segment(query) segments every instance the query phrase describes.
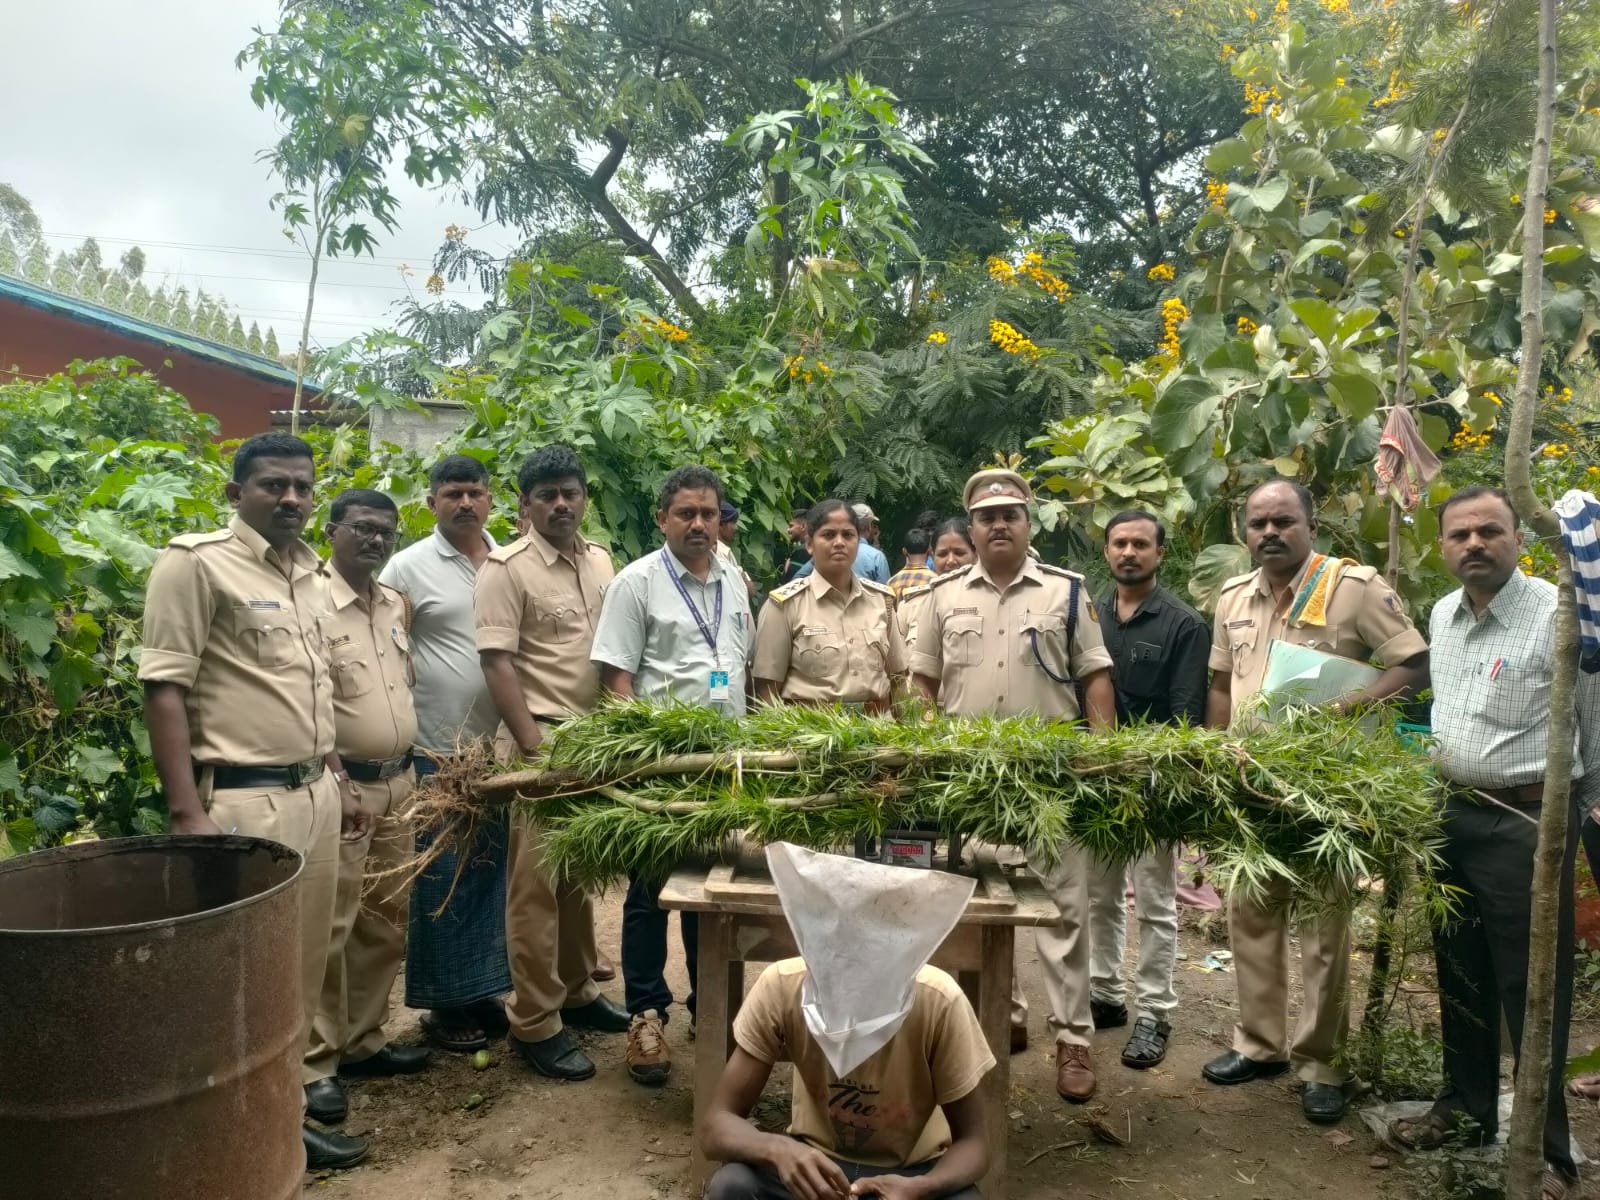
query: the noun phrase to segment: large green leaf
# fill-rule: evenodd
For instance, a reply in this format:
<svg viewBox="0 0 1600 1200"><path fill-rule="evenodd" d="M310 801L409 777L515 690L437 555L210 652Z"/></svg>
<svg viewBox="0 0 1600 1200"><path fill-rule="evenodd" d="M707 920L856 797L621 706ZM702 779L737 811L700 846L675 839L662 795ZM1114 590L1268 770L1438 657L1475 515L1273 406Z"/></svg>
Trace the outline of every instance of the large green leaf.
<svg viewBox="0 0 1600 1200"><path fill-rule="evenodd" d="M119 508L138 513L172 513L179 500L189 499L193 495L189 479L174 472L163 471L143 474L129 483L118 499Z"/></svg>
<svg viewBox="0 0 1600 1200"><path fill-rule="evenodd" d="M1208 612L1214 611L1223 586L1228 579L1251 570L1248 551L1241 545L1226 543L1209 546L1201 550L1193 562L1188 582L1190 595L1201 609Z"/></svg>
<svg viewBox="0 0 1600 1200"><path fill-rule="evenodd" d="M107 509L95 509L85 515L79 526L80 530L118 563L139 573L148 570L159 555L159 551L129 531L122 517L117 512Z"/></svg>
<svg viewBox="0 0 1600 1200"><path fill-rule="evenodd" d="M1301 297L1290 302L1289 307L1314 335L1326 345L1331 343L1338 328L1339 310L1328 302L1316 297Z"/></svg>
<svg viewBox="0 0 1600 1200"><path fill-rule="evenodd" d="M1152 440L1158 449L1170 453L1188 449L1209 433L1221 403L1221 394L1213 380L1200 376L1182 376L1168 384L1158 398L1151 412L1150 424Z"/></svg>

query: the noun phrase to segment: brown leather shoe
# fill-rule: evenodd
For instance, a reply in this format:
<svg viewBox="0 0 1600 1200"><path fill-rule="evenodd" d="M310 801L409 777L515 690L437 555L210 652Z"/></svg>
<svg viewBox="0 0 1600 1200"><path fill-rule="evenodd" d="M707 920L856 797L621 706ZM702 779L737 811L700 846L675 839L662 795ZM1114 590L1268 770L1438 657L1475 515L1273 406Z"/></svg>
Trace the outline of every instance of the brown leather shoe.
<svg viewBox="0 0 1600 1200"><path fill-rule="evenodd" d="M1026 1026L1013 1024L1010 1028L1010 1043L1009 1048L1011 1054L1018 1054L1026 1051L1028 1047L1028 1030Z"/></svg>
<svg viewBox="0 0 1600 1200"><path fill-rule="evenodd" d="M635 1081L648 1086L659 1086L665 1083L671 1071L670 1053L664 1037L663 1024L656 1010L646 1010L632 1017L626 1043L626 1063L630 1075Z"/></svg>
<svg viewBox="0 0 1600 1200"><path fill-rule="evenodd" d="M1075 1103L1084 1103L1092 1097L1096 1089L1097 1081L1090 1047L1083 1045L1058 1043L1056 1055L1056 1085L1058 1093L1065 1100Z"/></svg>
<svg viewBox="0 0 1600 1200"><path fill-rule="evenodd" d="M615 966L611 959L602 952L598 956L598 964L590 976L595 982L607 982L615 979L616 973Z"/></svg>

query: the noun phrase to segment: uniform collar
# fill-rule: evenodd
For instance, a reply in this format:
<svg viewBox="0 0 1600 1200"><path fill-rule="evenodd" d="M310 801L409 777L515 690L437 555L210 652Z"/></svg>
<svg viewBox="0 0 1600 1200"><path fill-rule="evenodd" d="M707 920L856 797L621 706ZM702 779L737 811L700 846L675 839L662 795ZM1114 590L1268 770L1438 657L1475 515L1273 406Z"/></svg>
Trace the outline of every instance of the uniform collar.
<svg viewBox="0 0 1600 1200"><path fill-rule="evenodd" d="M852 571L848 588L841 593L835 588L814 569L807 579L807 587L815 599L822 600L828 592L837 592L842 595L846 605L864 590L859 578Z"/></svg>
<svg viewBox="0 0 1600 1200"><path fill-rule="evenodd" d="M686 578L693 579L698 583L698 578L676 556L668 546L663 545L660 552L665 555L672 569L680 580ZM713 551L710 557L710 568L706 581L720 581L727 570L725 561Z"/></svg>
<svg viewBox="0 0 1600 1200"><path fill-rule="evenodd" d="M358 594L333 564L330 558L325 564L325 572L330 581L330 595L335 608L341 610L352 604L365 600L370 606L380 597L379 586L375 578L370 579L368 595L364 597Z"/></svg>
<svg viewBox="0 0 1600 1200"><path fill-rule="evenodd" d="M1316 557L1317 553L1314 548L1309 553L1301 568L1297 572L1289 587L1290 594L1297 594L1304 582L1308 571ZM1258 594L1270 599L1274 598L1272 590L1265 577L1264 571L1260 566L1255 569L1256 580L1255 589Z"/></svg>
<svg viewBox="0 0 1600 1200"><path fill-rule="evenodd" d="M1502 625L1509 624L1508 618L1521 603L1530 586L1528 577L1518 568L1499 590L1481 615L1486 618L1491 616ZM1452 615L1452 622L1464 617L1470 621L1477 621L1480 617L1474 610L1469 596L1464 587L1459 590L1457 605Z"/></svg>
<svg viewBox="0 0 1600 1200"><path fill-rule="evenodd" d="M1022 567L1013 581L1014 584L1026 581L1042 584L1043 580L1038 561L1031 554L1025 556ZM996 590L1000 590L988 573L981 559L975 558L967 577L966 586L971 586L975 580L980 580Z"/></svg>
<svg viewBox="0 0 1600 1200"><path fill-rule="evenodd" d="M558 559L564 557L561 551L534 530L530 529L523 535L528 544L539 554L546 566L553 566ZM587 555L588 545L581 535L575 533L571 560L575 562L581 561Z"/></svg>
<svg viewBox="0 0 1600 1200"><path fill-rule="evenodd" d="M236 512L229 524L229 529L240 542L248 548L256 559L263 563L281 563L283 559L262 535L245 522ZM321 561L307 543L297 538L290 548L287 557L292 564L314 574L321 567Z"/></svg>
<svg viewBox="0 0 1600 1200"><path fill-rule="evenodd" d="M441 557L456 558L464 557L449 541L443 534L441 529L436 525L432 535L433 545ZM496 549L497 544L486 528L481 532L486 545L490 550Z"/></svg>

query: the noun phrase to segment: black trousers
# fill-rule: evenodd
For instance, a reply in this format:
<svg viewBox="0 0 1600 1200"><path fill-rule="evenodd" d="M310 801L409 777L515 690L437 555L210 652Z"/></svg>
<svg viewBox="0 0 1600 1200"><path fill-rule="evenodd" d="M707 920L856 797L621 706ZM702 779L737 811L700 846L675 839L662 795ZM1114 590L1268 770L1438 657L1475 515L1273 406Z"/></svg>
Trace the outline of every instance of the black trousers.
<svg viewBox="0 0 1600 1200"><path fill-rule="evenodd" d="M1487 1143L1497 1133L1502 1014L1510 1032L1514 1058L1519 1062L1527 988L1531 890L1537 826L1502 808L1451 795L1446 806L1443 881L1462 890L1458 915L1434 931L1444 1047L1445 1094L1435 1103L1434 1112L1445 1119L1463 1111L1475 1121ZM1575 813L1564 852L1556 954L1556 994L1544 1145L1545 1161L1570 1178L1577 1173L1571 1156L1563 1076L1567 1053L1573 978L1573 867L1577 825ZM1541 807L1536 804L1519 809L1537 821Z"/></svg>
<svg viewBox="0 0 1600 1200"><path fill-rule="evenodd" d="M625 988L625 1004L629 1015L636 1015L652 1008L665 1020L673 997L664 977L668 951L669 912L659 907L658 898L663 885L630 879L624 902L621 932L621 965ZM697 977L698 914L681 911L680 935L686 958L691 991L686 1003L692 1019L695 1011L695 989Z"/></svg>
<svg viewBox="0 0 1600 1200"><path fill-rule="evenodd" d="M791 1200L792 1194L774 1174L739 1163L729 1163L720 1168L712 1178L705 1193L705 1200ZM935 1162L904 1168L876 1168L835 1160L852 1183L859 1179L888 1174L919 1176L931 1171ZM942 1193L942 1200L980 1200L980 1192L974 1185L952 1192Z"/></svg>

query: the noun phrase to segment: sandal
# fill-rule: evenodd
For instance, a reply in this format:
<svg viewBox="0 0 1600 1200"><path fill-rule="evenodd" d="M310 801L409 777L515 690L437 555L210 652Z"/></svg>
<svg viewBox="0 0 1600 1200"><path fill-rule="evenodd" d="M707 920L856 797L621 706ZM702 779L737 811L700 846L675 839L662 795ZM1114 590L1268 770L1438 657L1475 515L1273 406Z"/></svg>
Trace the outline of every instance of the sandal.
<svg viewBox="0 0 1600 1200"><path fill-rule="evenodd" d="M1450 1138L1452 1131L1444 1119L1436 1113L1429 1112L1413 1118L1398 1118L1389 1124L1389 1134L1401 1148L1411 1151L1430 1151L1438 1149Z"/></svg>
<svg viewBox="0 0 1600 1200"><path fill-rule="evenodd" d="M1600 1073L1586 1073L1574 1077L1566 1084L1566 1090L1569 1095L1577 1098L1600 1101Z"/></svg>
<svg viewBox="0 0 1600 1200"><path fill-rule="evenodd" d="M492 1038L504 1036L509 1032L509 1020L506 1012L504 1000L497 995L477 1002L466 1007L464 1011L469 1018L477 1021L486 1035Z"/></svg>
<svg viewBox="0 0 1600 1200"><path fill-rule="evenodd" d="M1543 1176L1541 1191L1541 1200L1566 1200L1569 1194L1570 1183L1565 1178L1553 1169L1546 1169Z"/></svg>
<svg viewBox="0 0 1600 1200"><path fill-rule="evenodd" d="M1168 1041L1171 1034L1171 1026L1167 1021L1142 1014L1135 1022L1132 1034L1121 1054L1121 1061L1124 1066L1134 1069L1149 1069L1161 1063L1166 1055Z"/></svg>
<svg viewBox="0 0 1600 1200"><path fill-rule="evenodd" d="M470 1014L464 1010L453 1009L449 1010L431 1010L421 1015L420 1024L426 1039L444 1051L455 1053L471 1053L488 1047L488 1037L480 1024L474 1023Z"/></svg>

